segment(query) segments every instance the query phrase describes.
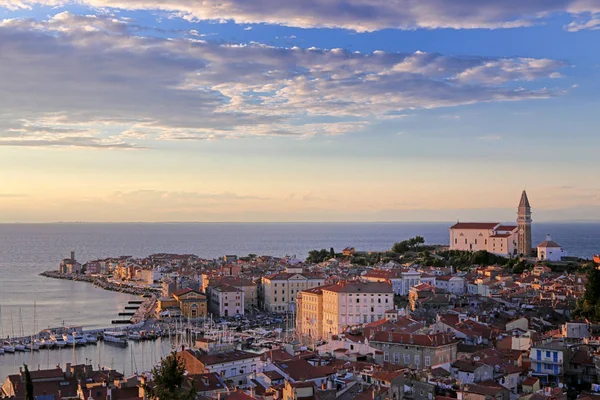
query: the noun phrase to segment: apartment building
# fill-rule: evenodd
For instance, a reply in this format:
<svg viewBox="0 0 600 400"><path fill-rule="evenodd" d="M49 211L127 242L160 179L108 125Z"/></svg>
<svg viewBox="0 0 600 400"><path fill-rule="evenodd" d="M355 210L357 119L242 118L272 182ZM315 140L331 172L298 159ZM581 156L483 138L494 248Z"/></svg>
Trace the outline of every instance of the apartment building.
<svg viewBox="0 0 600 400"><path fill-rule="evenodd" d="M531 371L532 376L538 377L543 383L555 382L555 383L559 382L564 370L564 354L566 350L565 344L555 341L531 347L530 351Z"/></svg>
<svg viewBox="0 0 600 400"><path fill-rule="evenodd" d="M370 323L384 318L387 310L394 307L394 295L391 285L386 282L363 282L357 281L347 282L343 281L336 284L305 290L298 295L297 328L304 335L309 335L314 338L329 338L333 335L337 335L345 331L348 326Z"/></svg>
<svg viewBox="0 0 600 400"><path fill-rule="evenodd" d="M296 312L296 298L301 291L325 285L325 276L316 273L300 272L288 272L286 271L266 276L262 278L262 287L264 299L264 307L266 311L275 312Z"/></svg>
<svg viewBox="0 0 600 400"><path fill-rule="evenodd" d="M457 347L458 341L452 334L440 333L428 335L414 334L391 332L374 332L368 340L371 346L383 352L384 356L383 361L416 369L428 369L433 367L444 366L449 367L451 363L455 362L457 358Z"/></svg>
<svg viewBox="0 0 600 400"><path fill-rule="evenodd" d="M239 315L244 315L244 291L238 288L229 285L221 284L222 285L209 286L207 290L209 302L209 310L214 316L225 317Z"/></svg>

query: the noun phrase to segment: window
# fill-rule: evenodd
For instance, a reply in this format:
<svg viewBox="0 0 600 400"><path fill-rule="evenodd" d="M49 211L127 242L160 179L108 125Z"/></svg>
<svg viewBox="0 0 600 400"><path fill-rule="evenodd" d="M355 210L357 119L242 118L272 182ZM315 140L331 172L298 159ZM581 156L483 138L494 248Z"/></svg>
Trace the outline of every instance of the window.
<svg viewBox="0 0 600 400"><path fill-rule="evenodd" d="M426 367L430 367L431 365L431 357L429 356L425 356L425 365Z"/></svg>
<svg viewBox="0 0 600 400"><path fill-rule="evenodd" d="M399 353L394 353L394 364L399 364L400 362L400 357Z"/></svg>
<svg viewBox="0 0 600 400"><path fill-rule="evenodd" d="M378 301L379 305L381 303L381 299L379 297Z"/></svg>
<svg viewBox="0 0 600 400"><path fill-rule="evenodd" d="M550 358L550 351L546 351L546 358Z"/></svg>
<svg viewBox="0 0 600 400"><path fill-rule="evenodd" d="M389 354L388 352L384 352L384 361L389 362Z"/></svg>
<svg viewBox="0 0 600 400"><path fill-rule="evenodd" d="M457 244L457 238L455 238L455 244Z"/></svg>
<svg viewBox="0 0 600 400"><path fill-rule="evenodd" d="M274 294L277 294L277 290L276 291L275 289Z"/></svg>
<svg viewBox="0 0 600 400"><path fill-rule="evenodd" d="M465 244L467 244L467 239L465 237Z"/></svg>
<svg viewBox="0 0 600 400"><path fill-rule="evenodd" d="M477 244L477 240L476 238L474 243Z"/></svg>
<svg viewBox="0 0 600 400"><path fill-rule="evenodd" d="M404 354L403 358L404 364L410 364L410 354Z"/></svg>
<svg viewBox="0 0 600 400"><path fill-rule="evenodd" d="M360 301L360 300L358 297L356 300L356 303L359 303Z"/></svg>

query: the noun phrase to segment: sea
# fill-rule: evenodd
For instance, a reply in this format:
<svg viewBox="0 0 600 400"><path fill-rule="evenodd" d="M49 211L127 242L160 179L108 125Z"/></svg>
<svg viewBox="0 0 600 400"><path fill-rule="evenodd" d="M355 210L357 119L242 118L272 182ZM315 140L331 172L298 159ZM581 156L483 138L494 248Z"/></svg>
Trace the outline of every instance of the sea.
<svg viewBox="0 0 600 400"><path fill-rule="evenodd" d="M70 251L75 251L76 259L82 263L94 259L125 255L141 257L156 253L191 253L207 259L213 259L228 254L245 255L252 254L305 258L311 249L334 248L337 252L346 247L378 251L390 249L394 243L418 235L423 236L428 244L448 244L448 228L453 223L435 223L144 223L112 223L0 224L0 337L27 335L45 328L67 325L88 329L109 327L111 322L130 300L139 299L134 296L102 290L87 283L44 278L38 274L47 270L56 270L61 260L70 256ZM25 362L35 369L52 367L69 362L83 362L115 368L127 374L147 370L170 351L170 343L158 341L133 344L124 349L102 344L69 350L57 350L0 355L0 380L17 371ZM533 244L543 241L548 233L568 251L569 255L588 258L600 252L600 223L533 223Z"/></svg>

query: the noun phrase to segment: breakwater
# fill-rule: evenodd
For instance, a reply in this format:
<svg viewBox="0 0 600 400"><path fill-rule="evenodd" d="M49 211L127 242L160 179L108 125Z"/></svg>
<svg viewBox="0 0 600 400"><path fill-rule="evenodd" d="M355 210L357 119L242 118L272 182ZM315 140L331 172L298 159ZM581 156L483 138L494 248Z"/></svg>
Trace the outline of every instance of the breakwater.
<svg viewBox="0 0 600 400"><path fill-rule="evenodd" d="M65 274L55 271L45 271L39 275L50 278L85 282L90 283L102 289L112 291L135 295L157 295L161 290L156 288L142 287L124 282L111 281L104 277L92 276L80 274Z"/></svg>

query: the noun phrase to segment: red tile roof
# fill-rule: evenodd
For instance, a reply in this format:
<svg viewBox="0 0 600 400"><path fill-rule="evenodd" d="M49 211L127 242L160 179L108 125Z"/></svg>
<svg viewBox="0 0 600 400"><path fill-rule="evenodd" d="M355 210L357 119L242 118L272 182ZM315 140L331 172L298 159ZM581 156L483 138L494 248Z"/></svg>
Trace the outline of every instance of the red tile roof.
<svg viewBox="0 0 600 400"><path fill-rule="evenodd" d="M371 342L402 343L400 344L428 347L439 347L459 342L451 334L439 333L430 335L410 334L406 333L386 332L376 332Z"/></svg>
<svg viewBox="0 0 600 400"><path fill-rule="evenodd" d="M500 223L484 222L460 222L450 227L452 228L449 229L457 229L470 230L468 229L477 230L490 230L496 228L499 224Z"/></svg>
<svg viewBox="0 0 600 400"><path fill-rule="evenodd" d="M352 282L340 282L334 285L328 286L325 290L340 293L393 293L392 287L389 283L385 282L358 282L354 281Z"/></svg>

